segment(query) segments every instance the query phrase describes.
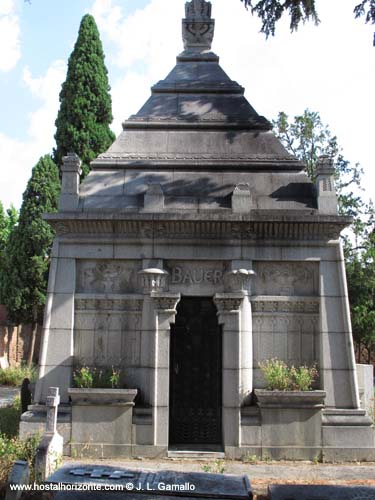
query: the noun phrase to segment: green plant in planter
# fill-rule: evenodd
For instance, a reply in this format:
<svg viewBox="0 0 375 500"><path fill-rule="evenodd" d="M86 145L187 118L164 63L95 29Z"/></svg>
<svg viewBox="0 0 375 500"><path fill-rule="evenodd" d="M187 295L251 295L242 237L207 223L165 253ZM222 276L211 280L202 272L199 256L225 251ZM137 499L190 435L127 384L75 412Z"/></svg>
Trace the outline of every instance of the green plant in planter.
<svg viewBox="0 0 375 500"><path fill-rule="evenodd" d="M84 366L76 369L73 373L73 378L74 386L78 388L119 388L121 371L120 369L117 369L112 366L112 369L100 369Z"/></svg>
<svg viewBox="0 0 375 500"><path fill-rule="evenodd" d="M312 386L318 377L318 371L315 364L310 367L303 365L299 367L289 366L283 361L276 358L271 359L259 363L259 367L266 381L268 390L291 391L307 391L312 390Z"/></svg>
<svg viewBox="0 0 375 500"><path fill-rule="evenodd" d="M92 388L94 384L94 375L93 370L86 366L83 366L73 372L73 378L74 386L80 388Z"/></svg>
<svg viewBox="0 0 375 500"><path fill-rule="evenodd" d="M318 371L315 365L309 367L304 365L297 368L296 369L293 365L290 369L290 373L292 381L292 390L307 391L312 390L312 385L318 377Z"/></svg>
<svg viewBox="0 0 375 500"><path fill-rule="evenodd" d="M264 361L259 363L259 367L262 373L265 378L267 385L267 389L272 390L287 391L291 384L290 377L290 372L288 367L285 362L284 362L276 358L272 358L274 359Z"/></svg>

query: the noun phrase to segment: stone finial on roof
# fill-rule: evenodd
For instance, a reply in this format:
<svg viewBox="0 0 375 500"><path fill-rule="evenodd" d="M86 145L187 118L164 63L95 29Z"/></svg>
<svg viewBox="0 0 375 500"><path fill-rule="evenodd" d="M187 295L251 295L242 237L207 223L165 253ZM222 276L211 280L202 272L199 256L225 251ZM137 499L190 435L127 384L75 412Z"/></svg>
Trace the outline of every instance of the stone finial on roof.
<svg viewBox="0 0 375 500"><path fill-rule="evenodd" d="M191 50L199 52L208 51L210 50L214 34L215 21L211 17L211 3L204 0L193 0L185 4L185 12L186 18L182 20L183 38L184 46L185 50Z"/></svg>

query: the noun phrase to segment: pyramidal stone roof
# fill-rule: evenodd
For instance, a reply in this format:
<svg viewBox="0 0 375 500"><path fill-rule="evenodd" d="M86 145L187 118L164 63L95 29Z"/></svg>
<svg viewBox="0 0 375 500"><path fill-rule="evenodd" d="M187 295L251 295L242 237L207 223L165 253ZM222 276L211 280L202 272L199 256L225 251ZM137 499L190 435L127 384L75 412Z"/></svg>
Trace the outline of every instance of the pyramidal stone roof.
<svg viewBox="0 0 375 500"><path fill-rule="evenodd" d="M185 4L185 18L182 22L182 32L185 50L177 57L177 64L165 79L156 84L152 89L152 95L136 115L131 116L123 125L123 131L107 152L101 155L92 164L93 169L134 166L146 168L163 167L171 168L191 166L195 169L220 168L263 169L301 171L303 164L289 154L271 131L272 127L268 120L258 114L244 96L244 88L230 79L219 64L219 57L211 51L215 22L211 17L211 3L204 0L194 0Z"/></svg>
<svg viewBox="0 0 375 500"><path fill-rule="evenodd" d="M211 52L215 23L211 16L211 3L204 0L193 0L185 4L185 18L181 21L184 50L177 58L177 63L168 76L153 87L151 96L138 112L125 121L122 132L109 149L92 162L92 170L79 187L79 193L73 195L67 176L71 175L79 158L67 155L63 183L67 190L60 200L60 213L47 220L63 220L69 212L82 220L87 216L93 220L128 217L134 221L137 217L146 218L174 217L177 221L187 217L208 219L218 217L222 220L245 217L253 221L263 218L270 220L290 217L294 225L296 213L300 217L320 217L324 213L318 208L319 200L316 187L307 176L302 162L288 153L272 132L272 127L268 120L257 113L244 96L244 88L231 80L220 66L218 56ZM331 212L336 213L334 199ZM84 230L78 226L73 230L78 232Z"/></svg>

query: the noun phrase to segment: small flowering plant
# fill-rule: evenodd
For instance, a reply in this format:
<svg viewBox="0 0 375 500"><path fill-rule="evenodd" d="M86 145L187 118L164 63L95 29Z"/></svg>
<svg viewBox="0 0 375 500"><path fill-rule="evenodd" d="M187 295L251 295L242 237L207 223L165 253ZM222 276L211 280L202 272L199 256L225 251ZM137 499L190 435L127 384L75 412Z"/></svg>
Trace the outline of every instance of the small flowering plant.
<svg viewBox="0 0 375 500"><path fill-rule="evenodd" d="M273 358L259 363L259 367L266 381L268 390L285 391L311 391L314 383L317 379L319 375L315 364L311 366L304 365L297 367L293 366L289 367L285 362L276 358Z"/></svg>
<svg viewBox="0 0 375 500"><path fill-rule="evenodd" d="M80 388L119 388L120 382L121 370L114 367L110 369L99 369L94 367L82 366L73 371L73 382L75 387Z"/></svg>

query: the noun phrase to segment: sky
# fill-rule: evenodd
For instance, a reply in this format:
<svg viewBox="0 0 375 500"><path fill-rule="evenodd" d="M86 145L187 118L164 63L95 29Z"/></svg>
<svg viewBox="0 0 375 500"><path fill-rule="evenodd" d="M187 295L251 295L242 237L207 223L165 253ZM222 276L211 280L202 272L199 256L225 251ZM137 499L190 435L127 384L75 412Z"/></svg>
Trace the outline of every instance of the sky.
<svg viewBox="0 0 375 500"><path fill-rule="evenodd" d="M52 152L61 85L65 78L68 58L73 48L82 16L89 12L94 15L101 35L111 88L114 120L111 127L118 136L123 121L138 110L149 96L151 86L166 76L174 66L176 55L182 51L181 20L184 14L184 0L0 0L0 200L5 208L13 204L18 208L33 167L41 156ZM307 22L291 35L287 19L277 26L276 36L267 40L260 32L260 20L250 14L239 0L211 0L216 27L213 49L220 57L221 65L231 78L246 88L245 95L257 112L271 120L282 110L292 117L308 109L319 112L323 121L339 139L345 159L362 164L365 172L363 183L370 198L375 199L374 133L375 99L375 48L372 44L374 27L354 19L353 10L356 0L315 0L321 22L319 26Z"/></svg>

